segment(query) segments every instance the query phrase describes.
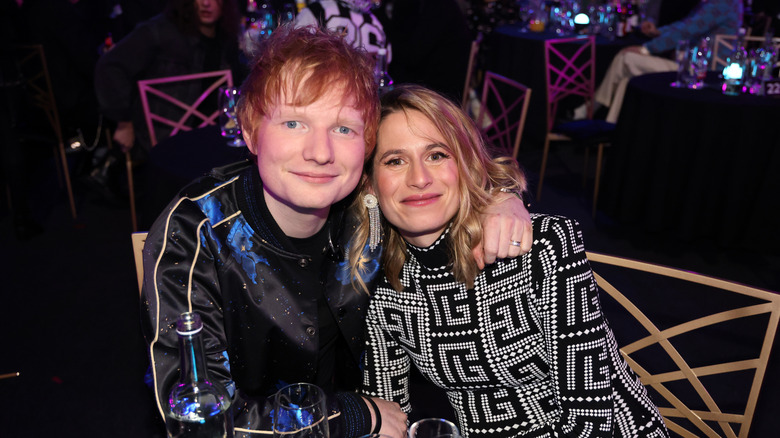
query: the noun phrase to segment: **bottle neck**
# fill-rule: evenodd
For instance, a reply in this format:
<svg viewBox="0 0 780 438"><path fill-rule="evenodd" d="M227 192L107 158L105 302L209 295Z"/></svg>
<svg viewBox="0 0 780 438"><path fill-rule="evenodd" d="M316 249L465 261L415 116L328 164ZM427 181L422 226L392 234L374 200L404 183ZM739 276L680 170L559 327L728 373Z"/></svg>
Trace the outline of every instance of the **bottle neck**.
<svg viewBox="0 0 780 438"><path fill-rule="evenodd" d="M179 335L179 344L181 356L181 383L194 382L203 382L208 380L204 348L200 332L190 335Z"/></svg>

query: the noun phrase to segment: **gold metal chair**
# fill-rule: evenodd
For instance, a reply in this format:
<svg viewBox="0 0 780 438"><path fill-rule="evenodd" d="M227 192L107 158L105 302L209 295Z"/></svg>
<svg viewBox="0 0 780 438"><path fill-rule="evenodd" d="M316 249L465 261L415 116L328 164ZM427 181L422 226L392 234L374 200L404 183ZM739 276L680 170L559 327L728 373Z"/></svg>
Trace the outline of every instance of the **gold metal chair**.
<svg viewBox="0 0 780 438"><path fill-rule="evenodd" d="M473 77L476 65L476 60L483 37L482 33L480 32L471 44L468 64L462 97L461 108L465 111L467 111L469 99L471 94Z"/></svg>
<svg viewBox="0 0 780 438"><path fill-rule="evenodd" d="M3 50L11 50L24 79L27 92L35 106L43 110L55 136L56 145L55 150L55 159L57 163L58 176L64 181L70 205L71 215L75 219L77 215L73 190L65 150L62 128L58 109L53 91L45 54L44 50L42 45L15 45Z"/></svg>
<svg viewBox="0 0 780 438"><path fill-rule="evenodd" d="M145 119L152 147L158 143L158 136L163 132L168 136L172 136L182 131L190 131L193 124L199 127L217 124L219 109L205 115L199 107L209 96L216 96L220 87L224 86L233 87L233 82L231 70L221 70L201 73L158 78L138 81L138 85ZM194 102L184 102L165 91L171 85L196 81L201 84L205 80L211 80ZM132 231L138 231L133 174L132 170L133 165L131 156L129 152L125 154L127 171L132 224ZM153 100L166 103L169 108L178 109L176 117L158 114L152 111L149 103Z"/></svg>
<svg viewBox="0 0 780 438"><path fill-rule="evenodd" d="M492 72L486 71L481 96L479 115L475 119L487 143L493 147L499 149L502 154L517 158L526 118L532 90L520 83Z"/></svg>
<svg viewBox="0 0 780 438"><path fill-rule="evenodd" d="M605 313L615 332L621 352L653 397L670 431L685 437L718 437L747 438L780 319L780 294L691 272L603 254L587 252L597 283L614 301L601 297ZM624 330L631 325L636 330ZM676 288L683 283L685 288Z"/></svg>
<svg viewBox="0 0 780 438"><path fill-rule="evenodd" d="M734 35L717 34L714 41L711 66L710 70L715 71L719 71L727 66L725 57L718 56L721 50L725 53L729 53L734 50L736 42L736 36ZM765 37L761 36L746 36L744 39L746 45L752 44L757 46L765 42ZM780 37L775 37L771 39L776 51L780 49ZM775 64L775 67L780 66L780 58Z"/></svg>

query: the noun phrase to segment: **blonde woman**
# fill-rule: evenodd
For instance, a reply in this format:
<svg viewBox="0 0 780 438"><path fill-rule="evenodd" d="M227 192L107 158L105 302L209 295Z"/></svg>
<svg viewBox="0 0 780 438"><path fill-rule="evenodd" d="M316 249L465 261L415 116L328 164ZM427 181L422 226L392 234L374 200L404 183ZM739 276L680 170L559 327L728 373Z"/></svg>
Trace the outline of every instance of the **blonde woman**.
<svg viewBox="0 0 780 438"><path fill-rule="evenodd" d="M412 362L429 380L446 391L465 438L529 436L533 437L574 436L668 437L662 418L640 382L619 354L615 341L600 308L596 286L587 259L577 222L558 216L532 215L534 242L530 252L520 258L500 260L480 271L469 255L472 243L482 237L478 217L494 194L502 189L524 191L526 182L514 159L491 159L473 122L451 102L436 93L417 86L403 86L384 96L376 148L367 161L360 197L376 197L383 216L383 277L374 290L367 316L368 336L362 391L367 395L398 402L404 411L410 412L409 373ZM354 237L354 249L370 239L370 210L358 202L352 206L363 219ZM356 250L352 252L352 268L357 274L363 268Z"/></svg>

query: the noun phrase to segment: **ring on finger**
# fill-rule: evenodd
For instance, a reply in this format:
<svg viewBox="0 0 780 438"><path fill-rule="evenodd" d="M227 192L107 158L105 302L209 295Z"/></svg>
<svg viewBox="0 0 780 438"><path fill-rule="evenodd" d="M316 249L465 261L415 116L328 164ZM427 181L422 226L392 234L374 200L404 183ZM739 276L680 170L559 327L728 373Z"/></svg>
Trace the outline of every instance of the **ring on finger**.
<svg viewBox="0 0 780 438"><path fill-rule="evenodd" d="M510 245L514 246L519 247L521 246L521 242L519 241L514 240L510 240Z"/></svg>

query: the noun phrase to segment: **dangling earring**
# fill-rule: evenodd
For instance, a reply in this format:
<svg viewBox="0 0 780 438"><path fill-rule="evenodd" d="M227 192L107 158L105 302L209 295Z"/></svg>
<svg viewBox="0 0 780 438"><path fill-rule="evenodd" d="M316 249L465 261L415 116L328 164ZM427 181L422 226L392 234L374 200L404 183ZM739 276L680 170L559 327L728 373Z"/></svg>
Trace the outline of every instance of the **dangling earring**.
<svg viewBox="0 0 780 438"><path fill-rule="evenodd" d="M378 201L376 197L372 194L365 194L363 200L364 206L368 209L369 217L369 248L372 253L378 245L380 240L380 223Z"/></svg>

